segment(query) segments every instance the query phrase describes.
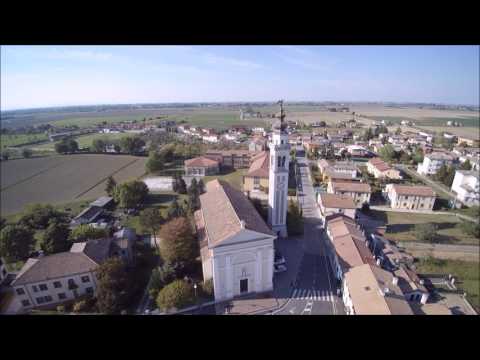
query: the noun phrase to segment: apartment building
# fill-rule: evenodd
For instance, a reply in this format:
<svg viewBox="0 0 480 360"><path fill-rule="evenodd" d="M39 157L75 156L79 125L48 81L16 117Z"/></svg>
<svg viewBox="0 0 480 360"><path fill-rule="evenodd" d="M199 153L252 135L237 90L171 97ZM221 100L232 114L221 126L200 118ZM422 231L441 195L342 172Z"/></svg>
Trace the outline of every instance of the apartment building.
<svg viewBox="0 0 480 360"><path fill-rule="evenodd" d="M466 206L478 206L480 203L479 175L478 171L457 170L452 184L451 189L456 195L457 200Z"/></svg>
<svg viewBox="0 0 480 360"><path fill-rule="evenodd" d="M363 204L369 204L371 195L371 189L370 185L366 183L354 182L330 181L327 188L327 192L333 194L346 195L352 197L354 202L357 207L362 207Z"/></svg>
<svg viewBox="0 0 480 360"><path fill-rule="evenodd" d="M437 152L433 152L425 155L422 163L418 164L417 172L422 175L432 175L436 174L443 165L450 166L455 162L457 158L454 154L450 154L442 152Z"/></svg>
<svg viewBox="0 0 480 360"><path fill-rule="evenodd" d="M412 186L393 184L387 184L385 188L385 193L389 203L393 209L423 210L428 211L432 210L435 202L436 194L429 186Z"/></svg>
<svg viewBox="0 0 480 360"><path fill-rule="evenodd" d="M328 254L330 263L334 271L335 278L338 280L339 284L343 281L345 275L350 269L367 263L374 264L375 260L366 244L366 239L363 231L357 223L351 218L342 214L327 216L325 229L328 237L327 247L329 248Z"/></svg>
<svg viewBox="0 0 480 360"><path fill-rule="evenodd" d="M233 168L234 169L249 168L251 161L252 157L257 154L255 152L251 152L247 150L222 150L224 151L208 150L204 156L211 159L219 161L221 167Z"/></svg>
<svg viewBox="0 0 480 360"><path fill-rule="evenodd" d="M121 237L117 239L111 238L92 240L80 243L74 243L69 251L35 258L29 258L11 284L14 290L16 299L22 306L22 312L36 308L50 308L66 301L73 300L83 295L89 294L94 295L97 288L97 280L95 276L95 271L99 265L112 256L118 256L127 261L134 256L128 252L132 250L131 244L125 244L125 238Z"/></svg>

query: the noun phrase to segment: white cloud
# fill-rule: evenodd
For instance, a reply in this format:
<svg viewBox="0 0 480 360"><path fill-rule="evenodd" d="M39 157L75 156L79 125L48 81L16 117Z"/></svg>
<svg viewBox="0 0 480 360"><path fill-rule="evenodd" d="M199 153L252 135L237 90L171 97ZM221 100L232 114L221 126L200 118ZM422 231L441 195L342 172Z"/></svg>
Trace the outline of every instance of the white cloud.
<svg viewBox="0 0 480 360"><path fill-rule="evenodd" d="M252 69L259 69L264 67L263 65L258 63L247 60L228 57L220 56L208 53L204 53L202 56L205 61L210 64L220 65L224 65L243 68Z"/></svg>

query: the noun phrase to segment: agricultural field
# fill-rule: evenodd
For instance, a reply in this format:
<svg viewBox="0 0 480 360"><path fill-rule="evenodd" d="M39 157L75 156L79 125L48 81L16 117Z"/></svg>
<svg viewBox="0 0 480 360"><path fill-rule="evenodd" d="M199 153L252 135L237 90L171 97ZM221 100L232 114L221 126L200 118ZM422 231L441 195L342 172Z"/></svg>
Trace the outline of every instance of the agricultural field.
<svg viewBox="0 0 480 360"><path fill-rule="evenodd" d="M387 224L387 231L386 236L390 239L396 241L420 241L415 234L415 224L426 223L433 223L437 225L438 229L437 234L437 242L446 244L467 245L480 245L480 239L471 236L464 233L459 226L462 221L454 215L432 214L423 214L385 211L385 212L373 210L371 212L373 218L383 221Z"/></svg>
<svg viewBox="0 0 480 360"><path fill-rule="evenodd" d="M23 159L1 162L1 185L0 189L1 211L2 216L20 212L28 203L46 203L57 204L81 200L89 200L104 195L105 181L111 174L118 183L141 177L145 172L146 157L137 157L125 155L97 155L77 154L75 155L59 155L39 158Z"/></svg>
<svg viewBox="0 0 480 360"><path fill-rule="evenodd" d="M37 142L48 141L48 136L43 133L39 134L0 134L0 148L2 149L10 147L20 146Z"/></svg>

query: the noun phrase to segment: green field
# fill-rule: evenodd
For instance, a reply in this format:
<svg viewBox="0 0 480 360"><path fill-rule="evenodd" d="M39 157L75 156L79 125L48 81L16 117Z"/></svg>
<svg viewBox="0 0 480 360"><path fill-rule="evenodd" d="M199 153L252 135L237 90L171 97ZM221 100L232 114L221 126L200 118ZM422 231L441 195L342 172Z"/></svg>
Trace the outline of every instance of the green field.
<svg viewBox="0 0 480 360"><path fill-rule="evenodd" d="M237 189L243 191L243 177L248 171L248 169L238 169L234 171L224 174L215 175L211 176L206 176L202 179L205 184L210 181L216 178L220 180L224 180Z"/></svg>
<svg viewBox="0 0 480 360"><path fill-rule="evenodd" d="M401 212L380 211L372 210L371 213L374 218L382 221L387 224L387 231L386 236L390 239L396 241L420 241L417 237L414 229L415 224L426 223L433 223L437 225L438 229L436 242L440 243L449 244L479 245L480 241L479 239L464 233L459 227L462 221L454 215L430 214L407 213Z"/></svg>
<svg viewBox="0 0 480 360"><path fill-rule="evenodd" d="M109 141L118 140L124 137L128 137L138 135L134 133L119 133L109 134L95 133L93 134L82 135L74 138L77 142L80 148L90 147L94 139L100 139L105 141ZM56 142L51 142L39 145L33 147L38 151L42 150L49 151L54 151Z"/></svg>
<svg viewBox="0 0 480 360"><path fill-rule="evenodd" d="M18 146L35 142L46 141L48 140L48 136L44 133L40 134L0 134L0 144L2 149L7 147Z"/></svg>
<svg viewBox="0 0 480 360"><path fill-rule="evenodd" d="M451 274L457 278L456 287L467 292L467 299L472 305L478 309L480 305L479 299L480 285L479 281L480 279L480 269L477 262L469 262L457 260L447 260L431 258L425 258L414 264L416 265L416 271L420 274Z"/></svg>

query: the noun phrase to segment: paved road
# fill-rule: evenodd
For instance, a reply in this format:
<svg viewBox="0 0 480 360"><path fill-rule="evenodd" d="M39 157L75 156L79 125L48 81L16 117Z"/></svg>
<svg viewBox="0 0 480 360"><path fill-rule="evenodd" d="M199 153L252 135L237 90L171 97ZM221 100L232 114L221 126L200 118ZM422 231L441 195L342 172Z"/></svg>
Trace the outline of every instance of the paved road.
<svg viewBox="0 0 480 360"><path fill-rule="evenodd" d="M304 237L299 241L303 249L303 256L298 267L296 281L290 289L289 299L282 309L273 313L280 315L301 315L344 314L343 303L337 295L337 288L334 283L333 274L326 256L325 239L319 212L317 205L308 167L308 162L301 152L297 150L297 159L299 164L300 178L298 189L299 201L303 211L304 223Z"/></svg>

